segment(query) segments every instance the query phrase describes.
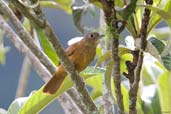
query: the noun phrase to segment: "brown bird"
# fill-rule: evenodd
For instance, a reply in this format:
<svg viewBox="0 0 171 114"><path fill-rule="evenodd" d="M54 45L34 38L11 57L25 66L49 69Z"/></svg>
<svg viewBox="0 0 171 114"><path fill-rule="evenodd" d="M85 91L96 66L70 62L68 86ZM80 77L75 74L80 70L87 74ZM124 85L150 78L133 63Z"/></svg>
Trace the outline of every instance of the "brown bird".
<svg viewBox="0 0 171 114"><path fill-rule="evenodd" d="M99 39L104 35L98 35L100 34L96 32L92 32L85 35L83 39L78 42L75 43L69 46L65 51L70 60L74 65L77 71L80 72L86 68L94 58L96 53L96 48L99 41ZM67 75L67 73L62 64L60 64L57 71L53 76L45 85L43 89L43 93L50 94L50 95L55 94L60 87L62 83Z"/></svg>

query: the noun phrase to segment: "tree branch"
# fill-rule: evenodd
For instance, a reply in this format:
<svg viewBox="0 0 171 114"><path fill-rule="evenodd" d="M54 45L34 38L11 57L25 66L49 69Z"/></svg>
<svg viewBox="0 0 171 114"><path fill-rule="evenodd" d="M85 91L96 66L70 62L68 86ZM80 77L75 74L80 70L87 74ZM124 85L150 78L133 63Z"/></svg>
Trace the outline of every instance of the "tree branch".
<svg viewBox="0 0 171 114"><path fill-rule="evenodd" d="M81 100L85 105L87 109L90 112L87 114L99 114L99 113L96 106L89 95L84 83L82 79L79 75L78 72L76 72L74 67L66 55L59 41L56 36L49 23L45 20L38 19L34 14L26 11L29 9L22 9L23 8L24 8L21 3L20 5L19 3L15 6L17 6L17 8L22 8L20 9L19 9L22 13L23 11L30 20L31 17L31 21L33 21L37 26L45 29L46 33L46 34L54 47L58 55L61 60L61 62L70 75L76 86L77 90L79 93ZM52 62L45 57L44 56L42 51L35 52L37 51L34 50L38 50L38 48L33 44L35 44L31 39L30 35L27 31L26 33L25 30L22 25L17 19L15 16L5 3L6 2L1 1L0 4L0 11L2 11L10 20L17 30L24 43L26 43L28 47L30 47L32 51L35 51L34 52L39 59L40 56L40 60L48 69L49 71L54 73L56 69L52 69L54 68L50 64ZM19 2L17 1L17 0L13 2ZM43 57L47 59L42 59ZM48 62L49 64L47 64Z"/></svg>
<svg viewBox="0 0 171 114"><path fill-rule="evenodd" d="M72 101L73 101L70 96L71 95L69 95L66 93L62 94L61 97L60 95L58 100L62 106L64 110L65 114L85 114L83 112L85 111L80 111L78 108L79 105L74 104ZM67 111L66 109L67 107ZM79 112L76 112L77 111Z"/></svg>
<svg viewBox="0 0 171 114"><path fill-rule="evenodd" d="M45 32L49 40L52 44L55 50L61 61L61 63L70 75L72 80L76 86L76 88L80 96L81 100L85 105L90 114L99 114L99 113L96 106L90 96L85 86L85 84L82 79L76 71L74 66L69 60L62 46L59 41L59 40L52 29L50 25L44 18L45 17L39 18L41 17L37 18L35 14L31 13L26 7L21 4L16 0L17 1L13 1L15 5L16 5L18 9L19 7L18 11L19 10L27 17L37 26L45 30Z"/></svg>
<svg viewBox="0 0 171 114"><path fill-rule="evenodd" d="M49 79L50 75L50 74L46 69L40 62L37 58L31 51L21 40L18 36L11 28L4 20L0 15L0 29L9 37L7 37L14 45L19 51L20 52L24 55L28 57L33 66L37 72L42 78L43 80L47 81Z"/></svg>
<svg viewBox="0 0 171 114"><path fill-rule="evenodd" d="M110 60L105 60L101 66L105 68L106 66L106 70L103 76L102 76L103 92L103 98L104 106L103 104L104 108L104 114L114 114L115 111L114 106L114 101L115 103L114 98L112 92L111 83L111 79L113 62L109 61ZM100 19L99 23L100 33L106 32L104 31L105 29L103 28L106 28L106 24L104 18L104 13L101 9L100 12ZM105 39L101 40L100 44L102 51L103 54L108 51L109 51L109 50L111 46L109 43L105 43L105 40L103 40Z"/></svg>
<svg viewBox="0 0 171 114"><path fill-rule="evenodd" d="M51 61L47 56L48 55L45 55L43 51L39 49L35 42L32 38L32 37L25 29L21 23L17 18L13 12L11 10L6 4L5 2L1 1L0 2L0 11L9 18L11 22L14 26L21 39L39 59L44 66L46 66L46 69L47 67L49 71L54 73L56 70L56 69Z"/></svg>
<svg viewBox="0 0 171 114"><path fill-rule="evenodd" d="M106 23L109 28L110 33L112 36L112 56L114 63L112 75L114 79L115 91L117 104L118 106L118 110L119 114L123 114L125 113L124 109L123 100L123 96L121 90L121 80L120 69L120 65L119 48L119 35L118 31L119 29L117 24L119 23L117 23L116 12L114 6L114 0L106 1L108 0L101 0L102 4L104 4L104 9L103 9L105 17L105 19Z"/></svg>
<svg viewBox="0 0 171 114"><path fill-rule="evenodd" d="M27 57L28 57L32 65L35 69L36 71L42 79L46 82L48 81L51 76L51 75L48 70L44 67L37 58L26 45L22 42L18 36L11 28L3 19L0 15L0 29L9 37L7 37L14 45L18 50L20 52ZM80 111L78 110L74 110L76 109L74 103L73 105L72 101L67 101L71 103L70 106L66 105L64 106L62 105L64 110L68 111L68 113L71 108L72 108L72 110L76 113ZM62 96L66 96L66 92L65 94L64 92ZM59 97L60 102L62 102L62 99L61 101ZM78 101L73 101L76 102L80 102ZM64 104L66 103L62 103L60 104ZM70 100L69 98L68 100ZM69 112L68 114L70 114ZM55 66L54 67L55 69Z"/></svg>
<svg viewBox="0 0 171 114"><path fill-rule="evenodd" d="M29 74L31 66L30 61L28 57L25 57L23 63L20 75L17 89L16 94L16 98L21 97L23 97L25 93L25 91L27 84L28 79L30 72Z"/></svg>
<svg viewBox="0 0 171 114"><path fill-rule="evenodd" d="M151 10L150 12L150 10L145 8L144 15L142 21L141 30L140 30L141 46L141 50L140 48L138 59L137 58L138 62L137 65L135 69L135 78L133 83L131 87L130 86L129 97L129 103L130 101L129 109L129 113L132 114L137 114L136 105L137 98L137 94L139 86L140 76L141 76L141 72L143 61L144 56L143 54L146 48L147 42L146 37L147 39L147 28L149 23L150 15ZM145 0L146 4L150 4L151 5L153 4L153 0Z"/></svg>

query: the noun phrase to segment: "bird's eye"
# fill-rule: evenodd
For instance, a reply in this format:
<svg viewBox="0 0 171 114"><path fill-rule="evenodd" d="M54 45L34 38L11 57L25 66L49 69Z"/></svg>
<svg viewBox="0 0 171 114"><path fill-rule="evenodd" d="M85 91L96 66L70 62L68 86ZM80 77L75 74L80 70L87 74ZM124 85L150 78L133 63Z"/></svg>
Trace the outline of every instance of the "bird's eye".
<svg viewBox="0 0 171 114"><path fill-rule="evenodd" d="M90 37L93 38L95 36L92 34L90 34Z"/></svg>

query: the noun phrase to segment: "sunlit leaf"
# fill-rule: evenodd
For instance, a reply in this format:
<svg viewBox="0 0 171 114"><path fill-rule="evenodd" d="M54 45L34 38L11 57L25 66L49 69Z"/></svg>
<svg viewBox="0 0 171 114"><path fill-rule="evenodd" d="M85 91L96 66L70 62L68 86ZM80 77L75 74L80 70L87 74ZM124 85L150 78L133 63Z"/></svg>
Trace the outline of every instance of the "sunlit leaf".
<svg viewBox="0 0 171 114"><path fill-rule="evenodd" d="M95 66L95 69L98 65L99 67L105 60L110 58L111 56L111 51L109 51L107 52L98 58L97 62Z"/></svg>
<svg viewBox="0 0 171 114"><path fill-rule="evenodd" d="M43 87L39 89L36 93L32 95L29 99L20 110L19 113L20 114L35 114L39 112L40 111L57 97L67 90L73 86L73 82L71 80L69 76L68 75L59 89L55 94L51 96L45 94L44 95L42 91ZM92 67L88 67L87 69L82 72L81 71L81 75L82 75L84 79L89 79L87 78L93 77L99 75L103 72L104 72L104 70L99 68L97 69L93 69Z"/></svg>
<svg viewBox="0 0 171 114"><path fill-rule="evenodd" d="M96 55L98 58L102 55L102 51L100 46L97 46L96 51Z"/></svg>
<svg viewBox="0 0 171 114"><path fill-rule="evenodd" d="M90 86L91 88L92 86L91 96L94 100L95 99L99 97L100 96L102 96L102 74L98 74L100 75L97 75L91 78L89 78L86 80L86 84Z"/></svg>
<svg viewBox="0 0 171 114"><path fill-rule="evenodd" d="M73 13L72 12L71 6L70 2L69 5L61 4L57 2L54 1L42 0L40 1L40 5L43 7L50 8L54 8L62 10L68 13L69 14ZM66 0L64 0L64 1L65 1Z"/></svg>
<svg viewBox="0 0 171 114"><path fill-rule="evenodd" d="M111 92L112 91L111 82L112 74L113 64L113 60L111 60L107 63L106 68L106 70L104 76L104 81L105 85L104 85L108 92Z"/></svg>
<svg viewBox="0 0 171 114"><path fill-rule="evenodd" d="M72 13L72 11L71 7L73 3L73 0L52 0L54 1L46 0L40 0L40 5L46 7L54 8L61 9L70 14Z"/></svg>
<svg viewBox="0 0 171 114"><path fill-rule="evenodd" d="M38 29L37 28L37 32L40 40L45 53L47 54L47 55L56 66L59 62L59 59L54 49L51 44L47 39L43 31L44 30Z"/></svg>
<svg viewBox="0 0 171 114"><path fill-rule="evenodd" d="M167 20L170 19L171 19L171 15L169 11L167 11L160 9L160 8L149 5L139 5L137 6L141 6L147 8L148 8L153 11L154 11L158 14L163 18Z"/></svg>
<svg viewBox="0 0 171 114"><path fill-rule="evenodd" d="M170 114L171 100L171 91L170 93L171 89L171 75L170 73L166 71L167 72L165 72L159 77L157 83L158 81L158 88L160 100L162 113L166 113Z"/></svg>
<svg viewBox="0 0 171 114"><path fill-rule="evenodd" d="M126 25L126 27L129 33L135 38L136 36L136 30L135 29L139 27L135 27L139 25L135 24L136 19L135 22L133 16L130 16L128 19L128 21Z"/></svg>
<svg viewBox="0 0 171 114"><path fill-rule="evenodd" d="M143 64L145 68L146 72L147 74L148 72L148 74L151 78L153 82L157 82L156 81L158 78L163 72L163 68L159 66L162 64L158 61L152 56L148 54L146 54L144 58L144 60Z"/></svg>
<svg viewBox="0 0 171 114"><path fill-rule="evenodd" d="M14 100L10 105L8 109L8 114L17 114L20 109L28 100L35 92L36 91L32 91L28 97L21 97Z"/></svg>
<svg viewBox="0 0 171 114"><path fill-rule="evenodd" d="M120 68L122 73L125 72L127 73L128 71L127 72L127 67L125 63L127 62L125 61L132 61L133 60L133 56L130 54L125 54L121 56L121 64Z"/></svg>
<svg viewBox="0 0 171 114"><path fill-rule="evenodd" d="M162 60L161 59L160 53L159 52L156 48L152 43L147 41L147 44L146 51L151 54L151 55L157 59L163 64Z"/></svg>
<svg viewBox="0 0 171 114"><path fill-rule="evenodd" d="M142 81L145 86L148 85L155 83L154 82L154 81L147 69L146 66L143 66L142 71Z"/></svg>
<svg viewBox="0 0 171 114"><path fill-rule="evenodd" d="M103 8L103 4L99 1L101 0L88 0L89 2L98 7L102 9Z"/></svg>
<svg viewBox="0 0 171 114"><path fill-rule="evenodd" d="M15 99L9 107L8 112L10 114L17 114L20 109L29 98L30 97L21 97L23 98L19 98Z"/></svg>
<svg viewBox="0 0 171 114"><path fill-rule="evenodd" d="M6 46L4 46L3 37L3 35L1 31L0 33L0 64L5 64L6 60L6 54L9 50L10 48Z"/></svg>
<svg viewBox="0 0 171 114"><path fill-rule="evenodd" d="M163 16L162 15L164 15L163 13L161 16L160 13L157 13L154 8L153 12L155 12L160 15L155 15L151 18L152 20L151 23L149 23L148 32L150 32L154 28L154 26L156 26L162 20ZM162 10L168 13L168 14L171 9L171 0L168 0L166 4ZM170 19L163 18L166 20L166 22L168 22L168 24ZM161 10L160 8L159 10ZM159 12L160 12L160 11Z"/></svg>
<svg viewBox="0 0 171 114"><path fill-rule="evenodd" d="M111 55L111 51L108 51L106 52L98 58L97 62L95 66L95 67L99 66L106 60L110 60ZM131 53L131 50L129 48L122 46L120 46L119 49L119 56L123 56L122 55Z"/></svg>

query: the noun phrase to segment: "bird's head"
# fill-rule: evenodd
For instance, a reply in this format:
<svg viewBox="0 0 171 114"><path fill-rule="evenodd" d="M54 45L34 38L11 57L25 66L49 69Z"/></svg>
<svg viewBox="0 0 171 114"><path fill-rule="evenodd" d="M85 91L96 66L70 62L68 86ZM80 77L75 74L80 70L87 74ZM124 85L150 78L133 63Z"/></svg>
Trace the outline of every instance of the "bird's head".
<svg viewBox="0 0 171 114"><path fill-rule="evenodd" d="M98 44L100 39L103 37L104 37L104 35L100 35L100 34L96 32L93 32L86 34L83 39L84 41L85 42L90 43L92 46L93 42L95 46L96 45Z"/></svg>

